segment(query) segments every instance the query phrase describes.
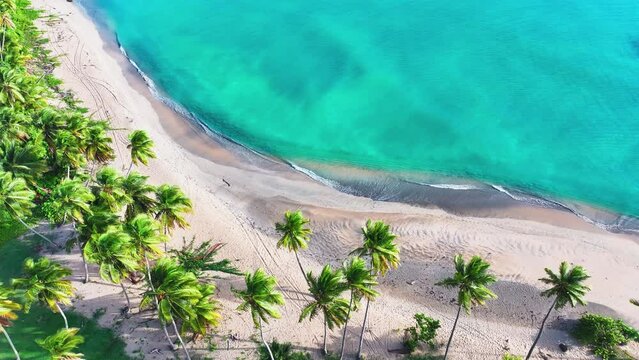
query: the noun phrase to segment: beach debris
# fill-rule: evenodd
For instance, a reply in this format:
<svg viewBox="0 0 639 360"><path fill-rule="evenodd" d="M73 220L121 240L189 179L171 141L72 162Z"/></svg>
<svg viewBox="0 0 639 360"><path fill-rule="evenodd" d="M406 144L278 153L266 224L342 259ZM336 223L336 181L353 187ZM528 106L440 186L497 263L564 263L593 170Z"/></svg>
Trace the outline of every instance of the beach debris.
<svg viewBox="0 0 639 360"><path fill-rule="evenodd" d="M569 350L569 346L567 344L563 343L559 343L559 347L562 352L567 352Z"/></svg>
<svg viewBox="0 0 639 360"><path fill-rule="evenodd" d="M222 177L222 181L229 187L231 186L230 183L223 178Z"/></svg>
<svg viewBox="0 0 639 360"><path fill-rule="evenodd" d="M416 282L416 280L409 280L411 281L407 281L405 282L409 285L414 285Z"/></svg>

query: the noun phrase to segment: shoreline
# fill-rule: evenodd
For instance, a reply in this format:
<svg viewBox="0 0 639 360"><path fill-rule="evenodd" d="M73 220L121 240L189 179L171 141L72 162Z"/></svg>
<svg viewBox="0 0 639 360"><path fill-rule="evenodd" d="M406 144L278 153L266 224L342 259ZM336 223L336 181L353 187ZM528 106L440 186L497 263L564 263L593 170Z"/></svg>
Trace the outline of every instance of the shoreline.
<svg viewBox="0 0 639 360"><path fill-rule="evenodd" d="M469 358L468 354L480 354L478 358L496 355L502 350L498 345L508 339L513 352L523 352L535 330L530 324L529 310L537 314L545 310L546 303L536 295L543 266L556 267L561 259L583 263L593 274L592 306L613 309L632 324L639 325L639 316L625 298L630 297L639 271L635 262L639 255L639 244L635 237L604 232L564 211L507 206L502 210L511 217L500 217L499 209L487 210L487 217L459 216L441 210L354 196L323 185L283 163L227 148L153 97L143 80L115 45L101 38L93 22L72 3L35 0L34 6L65 14L57 28L48 30L57 53L73 53L72 60L68 55L56 72L87 106L120 128L141 128L149 131L157 146L158 158L140 171L151 176L151 183L173 182L182 187L193 200L196 214L189 216L192 228L176 232L171 246L179 245L181 237L195 235L201 240L211 238L228 243L220 255L233 259L242 270L262 266L278 277L287 297L284 318L273 323L267 331L268 336L292 342L297 347L316 349L321 326L319 322L297 324L296 310L303 304L303 282L291 255L275 248L274 223L287 208L301 208L313 221L315 236L308 251L300 254L305 265L315 271L328 262L336 266L359 241L358 229L369 217L387 219L399 235L404 264L381 283L383 295L372 310L370 329L365 343L366 353L384 356L399 340L394 328L409 326L414 312L423 311L443 320L442 338L451 325L452 309L448 302L452 292L433 286L435 282L450 272L452 255L459 252L487 256L501 281L498 287L500 299L465 319L457 341L460 345L456 358ZM143 326L152 314L136 314L120 328L130 353L139 348L147 354L162 343L161 330ZM230 294L230 287L238 285L241 279L225 278L217 281L225 320L218 334L238 333L240 339L249 340L252 331L247 318L234 312L236 303ZM110 310L100 323L110 326L117 318L117 304L112 301L119 290L99 283L76 284L82 295L90 300L86 306L79 302L80 311L90 314L98 307L107 306ZM550 328L542 341L543 351L556 355L556 340L570 341L563 330ZM129 163L121 152L126 140L125 132L114 132L114 144L118 155L117 166L122 167ZM235 348L231 351L217 351L215 357L234 358L243 350ZM78 258L58 253L59 258L76 268ZM397 314L397 322L389 324L383 320L387 313ZM581 349L575 349L569 354L576 358L588 358ZM608 274L618 275L614 284L607 281ZM289 330L301 327L308 331L292 334ZM576 316L579 311L566 311L561 315ZM477 338L477 329L491 329ZM523 218L531 214L544 221ZM356 314L354 324L360 323L361 314ZM138 341L142 335L149 339L143 343ZM492 345L487 349L486 337Z"/></svg>

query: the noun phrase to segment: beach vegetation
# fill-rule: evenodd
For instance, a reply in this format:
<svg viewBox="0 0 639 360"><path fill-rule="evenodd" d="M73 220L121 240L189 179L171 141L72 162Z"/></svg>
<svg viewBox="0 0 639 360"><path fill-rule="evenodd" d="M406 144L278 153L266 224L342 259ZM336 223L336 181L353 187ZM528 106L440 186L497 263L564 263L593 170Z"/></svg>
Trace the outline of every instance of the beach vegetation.
<svg viewBox="0 0 639 360"><path fill-rule="evenodd" d="M36 340L37 344L50 353L50 360L85 360L84 354L75 352L77 347L84 342L84 337L78 334L79 328L70 328L68 329L62 329L57 332L56 333L45 338Z"/></svg>
<svg viewBox="0 0 639 360"><path fill-rule="evenodd" d="M245 280L246 290L231 289L241 303L236 310L250 313L255 328L259 330L261 340L267 351L271 360L274 360L273 352L264 337L263 330L263 323L268 324L270 319L279 319L281 314L277 307L284 306L284 298L282 294L276 290L277 284L275 277L268 275L263 269L258 269L253 273L246 273Z"/></svg>
<svg viewBox="0 0 639 360"><path fill-rule="evenodd" d="M618 346L624 345L631 341L635 341L639 342L639 331L621 320L596 314L588 313L580 318L572 333L580 342L592 349L593 353L603 359L620 359L629 358Z"/></svg>
<svg viewBox="0 0 639 360"><path fill-rule="evenodd" d="M299 351L295 351L290 343L281 343L276 340L274 340L269 343L269 347L272 353L275 360L310 360L312 359L311 355L307 352ZM264 345L260 345L258 352L259 360L271 360L267 347Z"/></svg>
<svg viewBox="0 0 639 360"><path fill-rule="evenodd" d="M275 229L281 236L277 244L277 248L284 248L294 253L299 267L307 283L306 274L299 257L298 251L307 249L313 231L308 226L310 220L304 217L301 211L297 211L286 211L284 215L284 221L275 223Z"/></svg>
<svg viewBox="0 0 639 360"><path fill-rule="evenodd" d="M227 259L217 260L218 252L226 245L223 243L212 243L212 240L205 241L196 246L194 237L188 242L184 241L182 248L171 250L170 253L175 257L178 262L185 270L194 274L199 279L205 279L206 272L223 273L233 275L244 275L239 269L232 265L231 260Z"/></svg>
<svg viewBox="0 0 639 360"><path fill-rule="evenodd" d="M414 352L420 344L427 344L432 349L436 348L435 336L436 338L437 331L441 326L439 321L429 317L421 313L416 313L414 317L416 324L413 326L404 329L404 338L403 343L410 353Z"/></svg>
<svg viewBox="0 0 639 360"><path fill-rule="evenodd" d="M583 297L591 289L583 283L590 277L583 267L577 265L571 267L565 261L560 264L558 273L553 272L550 268L544 268L547 276L538 280L551 287L541 292L541 296L552 298L553 301L541 324L540 328L527 354L526 359L527 360L531 357L534 349L541 336L546 323L553 309L559 310L569 304L571 307L580 306L585 306L586 302Z"/></svg>
<svg viewBox="0 0 639 360"><path fill-rule="evenodd" d="M391 230L389 225L381 221L374 221L368 220L365 225L361 230L363 241L362 246L353 250L350 254L368 259L371 268L373 273L378 276L383 276L391 269L396 269L400 263L400 251L395 241L397 237ZM367 297L363 323L361 328L357 353L357 359L361 359L363 341L363 337L365 332L371 300L375 297Z"/></svg>
<svg viewBox="0 0 639 360"><path fill-rule="evenodd" d="M0 284L0 332L2 332L10 346L15 356L19 360L20 356L13 342L6 329L12 325L12 321L16 320L18 316L16 312L22 309L21 305L12 299L13 294L12 290L4 287Z"/></svg>
<svg viewBox="0 0 639 360"><path fill-rule="evenodd" d="M454 264L455 272L453 276L440 281L436 284L449 288L455 288L458 290L457 299L457 312L453 326L446 347L444 359L447 358L452 341L460 315L462 308L469 315L474 305L485 305L486 301L498 297L487 287L497 281L495 276L489 273L490 264L478 256L473 256L467 263L461 254L454 257Z"/></svg>
<svg viewBox="0 0 639 360"><path fill-rule="evenodd" d="M129 143L127 147L130 151L131 162L126 174L129 174L133 166L139 164L148 165L149 159L157 157L153 150L154 142L144 130L134 130L128 135Z"/></svg>

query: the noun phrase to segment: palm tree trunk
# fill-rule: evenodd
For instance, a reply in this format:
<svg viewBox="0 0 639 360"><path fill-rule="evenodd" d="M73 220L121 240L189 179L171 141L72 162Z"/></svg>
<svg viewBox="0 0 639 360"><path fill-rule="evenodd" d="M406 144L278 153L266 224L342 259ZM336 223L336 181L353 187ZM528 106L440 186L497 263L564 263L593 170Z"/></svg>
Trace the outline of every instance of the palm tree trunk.
<svg viewBox="0 0 639 360"><path fill-rule="evenodd" d="M0 49L0 61L3 61L4 59L4 51L5 41L6 29L7 31L6 26L3 26L3 30L2 43Z"/></svg>
<svg viewBox="0 0 639 360"><path fill-rule="evenodd" d="M346 340L348 321L349 321L353 303L353 291L351 291L350 296L349 308L344 326L343 335L341 342L340 356L339 360L343 360L344 353L345 347L345 338Z"/></svg>
<svg viewBox="0 0 639 360"><path fill-rule="evenodd" d="M83 283L85 283L85 284L89 282L89 276L88 265L83 251L84 247L83 245L79 244L80 250L84 268L84 276Z"/></svg>
<svg viewBox="0 0 639 360"><path fill-rule="evenodd" d="M6 338L16 357L16 360L20 360L20 358L19 354L14 345L9 335L4 328L5 327L0 326L0 331L4 334Z"/></svg>
<svg viewBox="0 0 639 360"><path fill-rule="evenodd" d="M125 287L122 281L120 281L120 284L124 293L127 303L127 307L126 312L127 314L130 313L131 305L129 297Z"/></svg>
<svg viewBox="0 0 639 360"><path fill-rule="evenodd" d="M144 257L147 275L150 287L154 293L155 289L152 283L150 268L150 265L147 256L145 252ZM165 335L173 350L177 350L175 345L169 334L165 324L160 320L160 323ZM154 296L154 300L156 307L158 311L158 319L159 317L159 302L156 296Z"/></svg>
<svg viewBox="0 0 639 360"><path fill-rule="evenodd" d="M168 226L164 225L164 235L167 236L168 236ZM168 250L167 249L167 245L168 241L166 241L164 242L165 254Z"/></svg>
<svg viewBox="0 0 639 360"><path fill-rule="evenodd" d="M357 354L357 359L361 359L361 354L364 334L368 317L369 307L370 303L370 299L367 299L367 301L364 318L361 331Z"/></svg>
<svg viewBox="0 0 639 360"><path fill-rule="evenodd" d="M48 242L52 245L57 246L55 243L43 235L38 232L33 228L26 224L21 218L17 217L16 218L22 225L33 233L37 235Z"/></svg>
<svg viewBox="0 0 639 360"><path fill-rule="evenodd" d="M174 319L172 317L172 325L175 331L177 337L185 353L187 360L191 360L189 353L180 335L176 324Z"/></svg>
<svg viewBox="0 0 639 360"><path fill-rule="evenodd" d="M65 327L68 331L69 328L68 323L66 316L64 312L61 308L59 304L56 302L55 304L57 309L63 318L64 319Z"/></svg>
<svg viewBox="0 0 639 360"><path fill-rule="evenodd" d="M531 356L534 349L541 336L546 322L550 314L556 305L557 299L556 297L551 306L543 320L541 326L535 339L526 357L526 360L528 360Z"/></svg>
<svg viewBox="0 0 639 360"><path fill-rule="evenodd" d="M300 260L299 256L297 252L298 251L294 251L297 262L302 273L306 283L308 284L308 279Z"/></svg>
<svg viewBox="0 0 639 360"><path fill-rule="evenodd" d="M269 354L271 360L274 360L274 357L270 348L270 347L266 341L265 341L262 328L262 320L263 319L259 318L259 327L260 335L261 339L267 350Z"/></svg>
<svg viewBox="0 0 639 360"><path fill-rule="evenodd" d="M461 305L462 304L458 305L458 310L453 327L447 344L445 353L444 358L444 360L446 360L453 337L456 327L460 315L461 309Z"/></svg>
<svg viewBox="0 0 639 360"><path fill-rule="evenodd" d="M133 162L132 160L126 174L127 176L129 175L131 170L133 166Z"/></svg>
<svg viewBox="0 0 639 360"><path fill-rule="evenodd" d="M327 347L327 325L326 318L325 316L324 323L324 331L323 348L323 354L326 355L328 354Z"/></svg>

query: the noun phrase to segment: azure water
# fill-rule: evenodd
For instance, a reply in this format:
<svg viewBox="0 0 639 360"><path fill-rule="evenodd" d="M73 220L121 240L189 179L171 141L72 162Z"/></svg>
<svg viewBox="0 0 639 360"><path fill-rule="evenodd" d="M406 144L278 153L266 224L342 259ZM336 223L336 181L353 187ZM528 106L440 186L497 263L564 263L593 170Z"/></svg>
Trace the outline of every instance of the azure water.
<svg viewBox="0 0 639 360"><path fill-rule="evenodd" d="M100 12L132 59L170 97L196 115L207 126L248 147L289 160L357 166L391 172L410 171L474 179L556 198L579 200L627 214L639 215L639 3L634 0L504 0L500 1L386 0L265 1L261 0L83 0L84 5Z"/></svg>

